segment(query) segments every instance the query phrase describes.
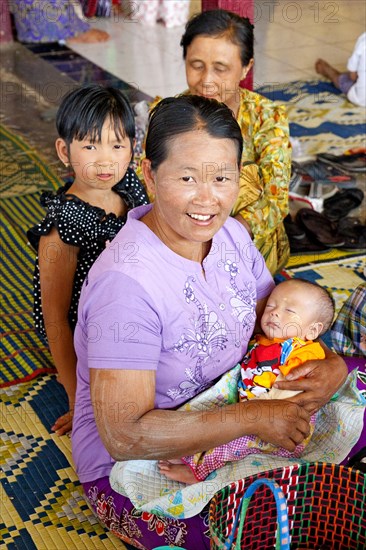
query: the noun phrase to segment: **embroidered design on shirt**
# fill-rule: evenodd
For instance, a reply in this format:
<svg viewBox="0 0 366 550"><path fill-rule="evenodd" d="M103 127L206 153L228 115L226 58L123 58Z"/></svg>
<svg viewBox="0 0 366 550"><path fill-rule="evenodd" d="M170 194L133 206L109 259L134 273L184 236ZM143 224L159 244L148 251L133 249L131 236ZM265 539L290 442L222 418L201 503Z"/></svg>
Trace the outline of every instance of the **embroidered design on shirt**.
<svg viewBox="0 0 366 550"><path fill-rule="evenodd" d="M200 302L196 296L192 285L197 280L190 275L187 280L183 289L186 302L195 306L198 311L198 316L193 321L193 328L187 328L178 341L174 346L174 351L191 355L191 357L196 359L196 363L194 368L187 368L185 372L187 379L181 382L178 387L171 388L166 394L174 400L184 397L188 399L201 392L211 385L211 381L206 378L203 373L203 367L208 360L213 358L219 351L225 348L228 340L226 328L224 322L218 318L216 312L208 311L207 305Z"/></svg>
<svg viewBox="0 0 366 550"><path fill-rule="evenodd" d="M235 278L240 272L239 268L236 263L229 260L224 261L226 262L219 262L219 266L224 264L224 270L230 274L230 287L227 287L228 292L234 295L230 299L230 304L233 310L233 314L237 317L243 328L243 329L247 334L252 332L256 317L255 307L256 299L256 290L254 284L251 282L246 283L244 289L238 289Z"/></svg>
<svg viewBox="0 0 366 550"><path fill-rule="evenodd" d="M192 322L194 328L187 328L173 348L177 352L188 354L197 361L194 368L189 367L185 370L186 380L182 381L179 385L168 390L167 394L172 400L183 399L189 399L198 393L200 393L213 383L204 376L203 371L205 364L214 357L217 353L225 348L228 341L228 329L225 322L219 318L216 312L208 310L207 304L202 304L196 296L194 288L195 278L191 275L184 284L183 292L187 304L196 306L199 315ZM236 263L228 260L224 262L219 262L218 267L224 267L230 278L230 285L226 288L231 295L230 304L233 310L233 315L237 317L244 331L251 334L256 318L255 308L256 298L256 290L253 283L248 282L243 289L238 289L235 278L240 272Z"/></svg>

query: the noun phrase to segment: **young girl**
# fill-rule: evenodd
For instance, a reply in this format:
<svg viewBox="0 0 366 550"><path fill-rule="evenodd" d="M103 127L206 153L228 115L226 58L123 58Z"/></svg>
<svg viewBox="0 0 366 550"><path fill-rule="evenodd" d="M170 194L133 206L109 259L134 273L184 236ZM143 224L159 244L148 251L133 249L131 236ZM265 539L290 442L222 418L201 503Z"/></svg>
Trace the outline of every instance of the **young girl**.
<svg viewBox="0 0 366 550"><path fill-rule="evenodd" d="M149 202L143 186L129 165L132 159L135 131L134 115L128 102L119 90L95 85L75 88L64 97L57 113L56 124L59 137L56 141L56 150L60 160L74 171L74 181L59 189L56 194L45 192L41 198L41 203L48 210L45 218L27 233L30 242L37 252L34 277L34 321L37 332L47 339L60 380L66 391L69 402L69 412L57 420L52 428L59 436L70 430L76 390L76 357L73 344L73 334L77 319L77 309L81 288L88 271L105 247L125 223L128 210Z"/></svg>

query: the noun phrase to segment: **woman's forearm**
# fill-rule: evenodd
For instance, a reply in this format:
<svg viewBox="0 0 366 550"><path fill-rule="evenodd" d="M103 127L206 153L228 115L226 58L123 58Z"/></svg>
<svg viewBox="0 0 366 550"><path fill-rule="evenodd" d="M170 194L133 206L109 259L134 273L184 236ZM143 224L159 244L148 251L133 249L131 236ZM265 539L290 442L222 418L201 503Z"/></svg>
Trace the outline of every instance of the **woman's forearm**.
<svg viewBox="0 0 366 550"><path fill-rule="evenodd" d="M204 451L245 435L257 435L266 441L291 449L299 433L306 432L309 420L308 414L295 404L283 401L275 401L267 402L256 400L219 407L212 410L194 412L154 409L154 398L149 389L149 374L139 371L134 375L134 371L104 371L91 369L92 402L95 410L98 429L105 446L113 458L118 461L134 459L169 459ZM126 392L117 390L131 379L130 373L137 381L139 373L145 380L126 398Z"/></svg>
<svg viewBox="0 0 366 550"><path fill-rule="evenodd" d="M109 451L115 460L142 459L162 459L177 458L181 456L188 455L203 451L237 438L246 433L251 423L245 423L245 413L249 411L237 404L213 410L198 412L191 412L159 410L153 410L147 413L136 422L131 422L127 431L125 425L121 431L115 429L113 436L113 441L104 440Z"/></svg>

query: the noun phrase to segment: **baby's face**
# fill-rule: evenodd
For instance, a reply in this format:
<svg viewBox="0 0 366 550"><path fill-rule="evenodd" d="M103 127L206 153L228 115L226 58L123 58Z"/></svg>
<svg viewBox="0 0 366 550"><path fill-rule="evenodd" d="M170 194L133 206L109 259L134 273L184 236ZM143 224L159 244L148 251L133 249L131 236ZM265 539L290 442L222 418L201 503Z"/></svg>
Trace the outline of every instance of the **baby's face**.
<svg viewBox="0 0 366 550"><path fill-rule="evenodd" d="M269 338L278 338L285 339L297 336L298 337L305 340L315 339L318 334L313 330L317 320L316 316L317 310L317 298L313 294L309 288L294 280L283 282L274 289L268 299L261 321L261 327L265 335Z"/></svg>

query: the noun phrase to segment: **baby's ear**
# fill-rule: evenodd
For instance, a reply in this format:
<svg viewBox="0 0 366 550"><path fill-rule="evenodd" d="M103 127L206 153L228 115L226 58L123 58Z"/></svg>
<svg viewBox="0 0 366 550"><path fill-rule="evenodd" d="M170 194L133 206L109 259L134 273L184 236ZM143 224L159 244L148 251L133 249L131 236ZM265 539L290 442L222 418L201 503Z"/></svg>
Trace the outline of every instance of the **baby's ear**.
<svg viewBox="0 0 366 550"><path fill-rule="evenodd" d="M322 322L313 322L309 327L305 336L306 341L307 340L316 340L321 333L323 329L323 325L324 326Z"/></svg>
<svg viewBox="0 0 366 550"><path fill-rule="evenodd" d="M56 151L59 158L64 165L67 166L70 164L68 151L68 147L65 141L61 138L57 138L55 144Z"/></svg>

